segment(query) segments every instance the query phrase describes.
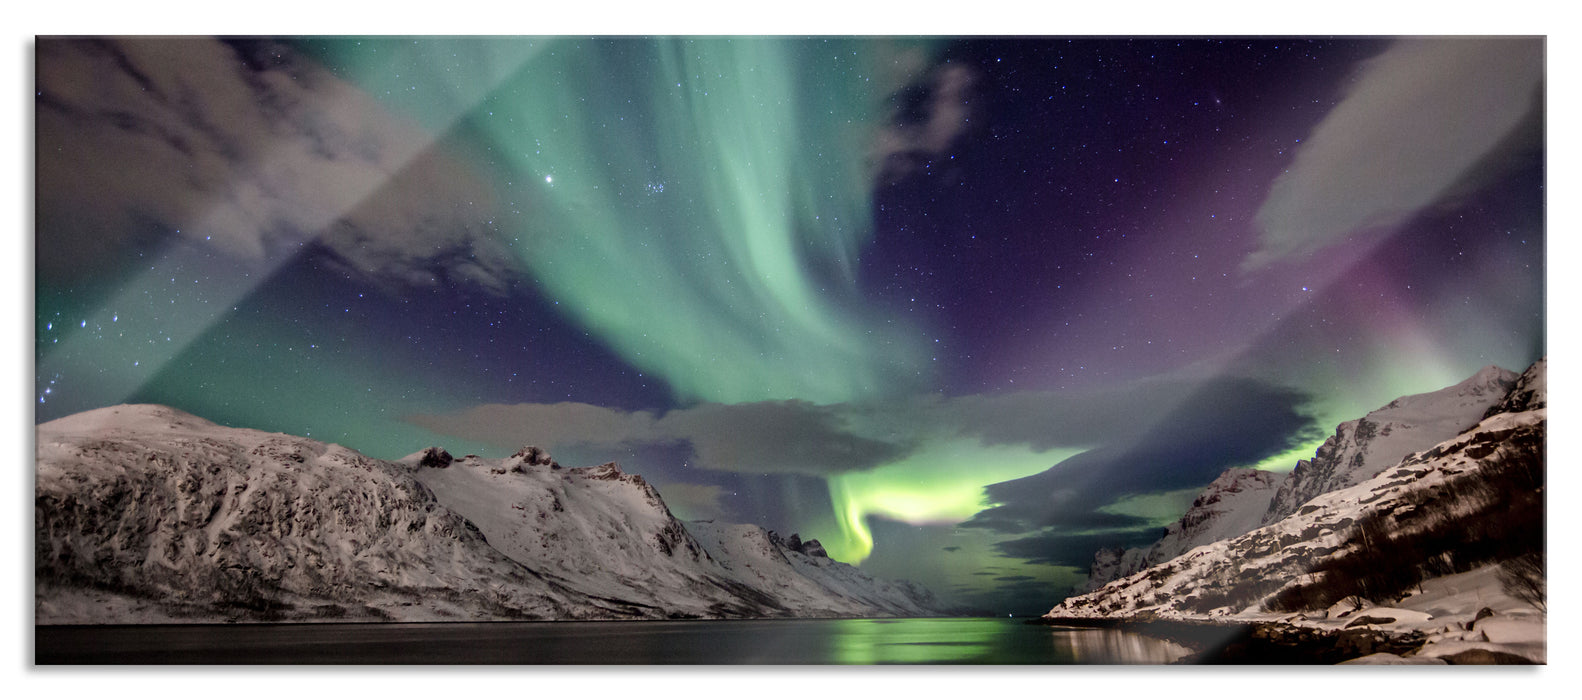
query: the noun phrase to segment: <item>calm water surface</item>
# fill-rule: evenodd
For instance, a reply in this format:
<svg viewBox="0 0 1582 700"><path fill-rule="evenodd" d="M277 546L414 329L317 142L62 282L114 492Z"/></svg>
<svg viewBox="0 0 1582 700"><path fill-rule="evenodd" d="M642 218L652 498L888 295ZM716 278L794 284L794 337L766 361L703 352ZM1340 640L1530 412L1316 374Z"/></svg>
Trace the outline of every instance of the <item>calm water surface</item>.
<svg viewBox="0 0 1582 700"><path fill-rule="evenodd" d="M399 624L193 625L65 627L36 627L35 663L141 664L961 664L1166 664L1188 651L1172 643L1117 630L1081 630L1025 624L1022 620L982 618L908 619L591 622L528 622Z"/></svg>

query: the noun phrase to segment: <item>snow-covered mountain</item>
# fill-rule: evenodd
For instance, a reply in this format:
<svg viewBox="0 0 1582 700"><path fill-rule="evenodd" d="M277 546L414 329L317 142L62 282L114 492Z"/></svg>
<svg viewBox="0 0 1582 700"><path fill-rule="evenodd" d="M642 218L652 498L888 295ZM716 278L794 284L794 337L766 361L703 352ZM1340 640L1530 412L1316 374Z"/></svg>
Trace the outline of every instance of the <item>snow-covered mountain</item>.
<svg viewBox="0 0 1582 700"><path fill-rule="evenodd" d="M390 619L394 620L569 619L780 616L876 616L933 614L928 592L911 585L874 580L851 566L828 559L815 541L784 540L755 526L690 525L675 520L653 487L613 465L563 470L541 450L527 449L503 460L452 457L434 448L391 463L310 439L221 426L163 406L138 405L103 408L37 425L35 525L36 622L42 624L228 620Z"/></svg>
<svg viewBox="0 0 1582 700"><path fill-rule="evenodd" d="M447 462L431 449L399 460L446 505L476 525L491 544L513 560L577 590L630 607L635 614L662 609L668 616L716 617L800 615L826 617L928 615L933 603L926 591L912 586L874 580L854 567L829 559L815 539L803 544L796 534L789 541L756 525L727 525L704 521L684 524L672 516L657 491L639 475L624 473L616 463L578 469L562 469L540 450L527 448L502 461L469 456Z"/></svg>
<svg viewBox="0 0 1582 700"><path fill-rule="evenodd" d="M1300 460L1294 470L1283 476L1244 468L1230 468L1207 486L1180 520L1168 526L1161 539L1148 547L1097 551L1087 579L1075 592L1090 592L1109 582L1159 564L1199 546L1245 533L1288 516L1320 494L1355 485L1378 474L1407 455L1449 439L1492 412L1518 379L1515 373L1489 365L1461 383L1433 392L1401 397L1361 418L1340 424L1310 460Z"/></svg>
<svg viewBox="0 0 1582 700"><path fill-rule="evenodd" d="M1316 496L1358 484L1377 475L1409 454L1427 449L1476 424L1508 393L1517 379L1516 373L1492 365L1483 368L1465 381L1438 391L1402 397L1360 419L1341 423L1310 460L1301 460L1280 485L1260 523L1269 524L1291 515Z"/></svg>
<svg viewBox="0 0 1582 700"><path fill-rule="evenodd" d="M1245 533L1258 527L1279 482L1281 476L1270 472L1246 468L1232 468L1224 472L1206 487L1180 519L1166 527L1165 534L1151 546L1126 549L1106 549L1097 553L1086 582L1076 592L1092 591L1108 582L1172 559L1198 546Z"/></svg>
<svg viewBox="0 0 1582 700"><path fill-rule="evenodd" d="M1180 556L1113 581L1097 590L1063 600L1046 615L1052 618L1300 619L1317 626L1350 627L1396 623L1432 633L1454 650L1490 635L1473 630L1475 620L1436 619L1434 612L1373 608L1344 621L1337 618L1357 607L1412 599L1438 580L1542 555L1546 419L1545 364L1542 360L1529 368L1506 394L1484 401L1478 415L1495 403L1504 408L1449 439L1421 449L1359 483L1315 496L1291 515L1244 534L1197 547ZM1520 626L1523 644L1533 644L1529 630L1537 629L1537 648L1526 650L1527 658L1542 659L1542 602L1506 598L1500 624ZM1508 372L1484 370L1449 395L1467 397L1462 407L1469 411L1494 386L1512 387ZM1417 397L1407 397L1368 418L1390 410L1387 423L1416 426L1438 421ZM1364 465L1382 453L1363 449L1353 452ZM1436 597L1437 611L1455 609Z"/></svg>

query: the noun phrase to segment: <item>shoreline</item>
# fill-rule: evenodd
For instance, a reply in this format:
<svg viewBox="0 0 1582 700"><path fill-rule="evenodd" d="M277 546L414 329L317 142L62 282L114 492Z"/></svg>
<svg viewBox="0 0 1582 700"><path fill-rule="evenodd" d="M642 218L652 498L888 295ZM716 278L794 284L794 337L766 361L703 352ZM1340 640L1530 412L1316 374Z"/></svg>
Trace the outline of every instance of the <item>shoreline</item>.
<svg viewBox="0 0 1582 700"><path fill-rule="evenodd" d="M1422 633L1395 634L1375 629L1325 630L1275 622L1243 621L1089 618L1058 618L1040 617L1028 622L1056 627L1118 629L1179 643L1194 652L1173 663L1179 665L1332 665L1378 653L1406 656L1421 649L1427 640ZM1487 664L1501 661L1481 657L1467 662Z"/></svg>

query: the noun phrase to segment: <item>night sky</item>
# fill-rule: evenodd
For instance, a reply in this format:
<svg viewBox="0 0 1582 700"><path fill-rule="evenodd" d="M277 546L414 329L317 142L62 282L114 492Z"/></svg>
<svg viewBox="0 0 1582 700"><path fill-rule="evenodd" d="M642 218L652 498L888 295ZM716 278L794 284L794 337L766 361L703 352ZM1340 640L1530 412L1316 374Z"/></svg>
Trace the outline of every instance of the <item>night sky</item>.
<svg viewBox="0 0 1582 700"><path fill-rule="evenodd" d="M1097 547L1147 544L1225 467L1289 470L1336 426L1401 396L1450 386L1490 363L1519 371L1545 353L1545 45L1542 39L1109 39L386 38L39 40L36 45L35 420L126 402L164 403L223 424L300 434L392 459L432 445L496 458L537 443L568 465L617 461L655 484L678 517L746 522L822 540L832 555L881 576L914 578L948 601L998 613L1044 612L1080 579Z"/></svg>

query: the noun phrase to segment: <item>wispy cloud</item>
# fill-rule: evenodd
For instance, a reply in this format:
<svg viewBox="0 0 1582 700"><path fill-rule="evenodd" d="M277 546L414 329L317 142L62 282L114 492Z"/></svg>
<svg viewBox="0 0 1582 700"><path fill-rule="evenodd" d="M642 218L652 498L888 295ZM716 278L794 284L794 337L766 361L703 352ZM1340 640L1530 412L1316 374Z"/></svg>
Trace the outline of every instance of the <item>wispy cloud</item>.
<svg viewBox="0 0 1582 700"><path fill-rule="evenodd" d="M906 455L913 446L903 441L887 441L854 433L838 406L821 406L802 401L775 401L739 404L702 404L657 415L643 411L631 412L579 403L492 405L478 406L456 414L410 416L407 421L435 432L484 442L508 449L533 442L553 449L570 445L614 448L627 445L689 443L694 453L694 466L704 469L745 473L827 475L875 467Z"/></svg>
<svg viewBox="0 0 1582 700"><path fill-rule="evenodd" d="M1045 564L1085 569L1092 563L1094 552L1107 547L1130 547L1147 545L1157 540L1160 534L1158 530L1136 530L1117 533L1089 534L1072 534L1049 528L1027 536L996 543L996 547L1002 554L1036 564Z"/></svg>
<svg viewBox="0 0 1582 700"><path fill-rule="evenodd" d="M888 127L877 132L872 143L870 159L875 165L878 180L882 182L896 179L914 171L924 160L943 154L969 126L971 113L969 95L974 79L971 69L958 65L942 65L929 74L926 80L902 91L898 100L901 106Z"/></svg>
<svg viewBox="0 0 1582 700"><path fill-rule="evenodd" d="M1288 171L1277 179L1255 218L1262 233L1260 246L1243 264L1249 270L1334 245L1356 234L1380 233L1404 222L1418 212L1444 199L1530 115L1542 106L1538 98L1544 78L1544 41L1539 38L1403 39L1365 65L1349 91L1300 146Z"/></svg>
<svg viewBox="0 0 1582 700"><path fill-rule="evenodd" d="M721 518L726 514L721 502L725 490L719 485L676 482L659 484L665 502L676 516L684 520L701 520Z"/></svg>
<svg viewBox="0 0 1582 700"><path fill-rule="evenodd" d="M1135 424L1143 430L1118 437L1063 461L1042 473L986 487L992 506L963 524L1009 534L1034 532L1049 527L1076 530L1153 528L1150 519L1098 510L1126 496L1202 486L1231 466L1248 466L1320 437L1312 417L1303 410L1308 397L1299 392L1250 380L1224 379L1202 384L1172 403L1166 412L1139 415Z"/></svg>

